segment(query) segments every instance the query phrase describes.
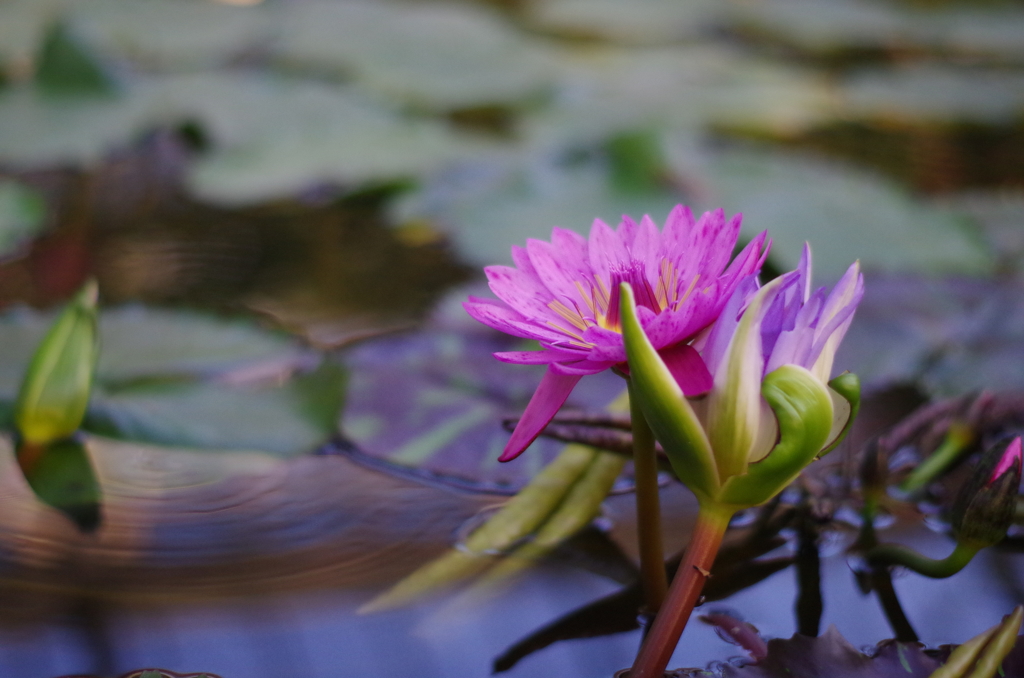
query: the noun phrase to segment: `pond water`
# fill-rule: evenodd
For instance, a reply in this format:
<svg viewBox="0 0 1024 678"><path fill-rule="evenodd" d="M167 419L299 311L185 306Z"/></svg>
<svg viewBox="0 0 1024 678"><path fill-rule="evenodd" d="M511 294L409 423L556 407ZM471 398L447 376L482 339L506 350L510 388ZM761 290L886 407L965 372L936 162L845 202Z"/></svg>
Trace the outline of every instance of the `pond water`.
<svg viewBox="0 0 1024 678"><path fill-rule="evenodd" d="M34 500L5 442L0 447L0 674L20 678L86 673L112 676L145 666L237 676L483 676L506 647L560 615L620 588L615 581L561 561L545 563L480 604L449 596L390 613L357 615L360 605L454 543L474 518L511 494L562 447L545 440L512 465L495 463L506 436L499 419L522 408L540 375L535 369L498 364L489 353L517 345L468 321L459 304L469 294L486 294L480 267L510 261L509 248L559 225L585 231L593 220L648 213L659 223L675 203L744 213L744 240L767 228L775 241L768 267L774 273L795 266L803 241L812 241L818 281L831 284L854 258L864 265L868 293L839 360L875 391L907 383L933 398L983 389L1024 391L1024 10L1019 3L776 0L720 2L554 0L465 3L165 0L56 2L0 0L0 306L0 420L7 424L22 369L55 309L90 277L100 282L104 347L86 430L104 492L103 526L89 535ZM1018 553L994 550L952 580L899 577L895 586L924 643L962 642L1024 600L1024 574ZM823 558L824 618L858 648L891 636L876 600L858 593L843 549L852 537L840 529ZM521 661L508 675L608 676L631 662L640 633L558 643ZM791 567L719 603L775 638L794 633L795 575ZM696 622L687 631L671 665L699 667L739 652ZM673 549L684 545L694 505L673 485L666 492L666 531ZM885 535L943 556L950 542L912 515ZM605 512L616 542L632 554L631 494L609 497ZM573 394L575 407L602 408L622 385L608 374ZM864 426L894 424L882 415Z"/></svg>

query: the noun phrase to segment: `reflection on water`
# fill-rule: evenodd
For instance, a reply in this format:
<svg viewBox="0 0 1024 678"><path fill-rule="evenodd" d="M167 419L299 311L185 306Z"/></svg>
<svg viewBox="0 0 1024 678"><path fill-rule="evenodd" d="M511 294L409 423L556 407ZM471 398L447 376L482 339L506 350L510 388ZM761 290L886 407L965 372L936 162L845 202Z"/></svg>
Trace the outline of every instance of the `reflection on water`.
<svg viewBox="0 0 1024 678"><path fill-rule="evenodd" d="M180 185L182 163L191 151L177 134L159 133L140 146L87 171L55 170L27 174L30 183L46 192L53 206L54 228L23 256L0 266L0 305L22 302L47 306L62 300L89 276L98 278L105 304L133 301L262 313L319 343L333 344L380 329L408 325L423 315L445 290L469 277L470 269L455 259L443 236L422 225L389 228L379 208L393 190L386 186L343 197L327 189L298 199L254 208L228 209L206 205L185 196Z"/></svg>

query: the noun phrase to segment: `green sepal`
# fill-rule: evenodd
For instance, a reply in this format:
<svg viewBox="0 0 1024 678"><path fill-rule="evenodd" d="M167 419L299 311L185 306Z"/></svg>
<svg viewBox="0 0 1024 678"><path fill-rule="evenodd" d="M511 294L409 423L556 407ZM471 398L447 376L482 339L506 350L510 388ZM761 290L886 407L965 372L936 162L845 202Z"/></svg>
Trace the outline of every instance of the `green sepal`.
<svg viewBox="0 0 1024 678"><path fill-rule="evenodd" d="M33 445L42 445L71 436L78 430L84 417L89 400L98 352L96 309L97 291L95 282L88 282L53 324L34 354L22 383L15 406L15 427L23 440Z"/></svg>
<svg viewBox="0 0 1024 678"><path fill-rule="evenodd" d="M833 427L830 433L830 441L818 456L823 456L836 448L843 440L851 428L859 412L861 389L859 378L855 373L845 372L828 382L833 402ZM844 400L848 413L845 422L836 421L841 414L840 409L841 403L837 401L837 395ZM840 431L835 430L841 425Z"/></svg>
<svg viewBox="0 0 1024 678"><path fill-rule="evenodd" d="M710 443L698 418L679 386L644 332L637 317L634 295L630 286L624 282L620 289L622 330L632 384L631 393L635 395L656 438L661 444L677 476L699 498L713 497L719 489L718 472Z"/></svg>
<svg viewBox="0 0 1024 678"><path fill-rule="evenodd" d="M720 503L740 508L763 504L786 487L810 463L816 458L826 443L832 426L832 399L826 387L808 369L787 363L765 377L760 391L777 417L780 434L779 442L763 460L750 464L745 475L732 477L724 485L716 500Z"/></svg>
<svg viewBox="0 0 1024 678"><path fill-rule="evenodd" d="M25 477L29 485L40 501L62 512L74 522L82 532L92 532L98 527L100 520L101 490L84 443L75 438L67 438L47 445L25 471Z"/></svg>

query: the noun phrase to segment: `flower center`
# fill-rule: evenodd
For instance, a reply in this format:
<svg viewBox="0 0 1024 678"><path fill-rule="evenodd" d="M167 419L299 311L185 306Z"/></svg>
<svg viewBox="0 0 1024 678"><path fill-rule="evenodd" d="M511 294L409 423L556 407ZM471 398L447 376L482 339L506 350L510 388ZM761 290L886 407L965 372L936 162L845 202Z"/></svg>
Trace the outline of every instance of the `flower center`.
<svg viewBox="0 0 1024 678"><path fill-rule="evenodd" d="M625 281L631 285L638 306L646 307L658 314L666 309L676 311L694 289L699 276L695 276L684 290L681 286L681 280L675 268L669 260L661 260L656 285L652 286L646 275L644 262L631 260L612 269L608 284L600 277L595 275L592 281L575 282L580 297L551 301L548 306L565 320L568 326L549 320L551 326L572 338L571 344L586 348L592 345L580 336L590 327L599 327L620 332L620 284Z"/></svg>

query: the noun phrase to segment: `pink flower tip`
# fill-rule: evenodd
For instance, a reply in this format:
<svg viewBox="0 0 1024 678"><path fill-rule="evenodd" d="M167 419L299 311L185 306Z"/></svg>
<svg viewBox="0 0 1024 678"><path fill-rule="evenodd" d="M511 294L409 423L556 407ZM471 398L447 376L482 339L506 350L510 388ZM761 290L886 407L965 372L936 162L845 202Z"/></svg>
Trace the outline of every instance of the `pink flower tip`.
<svg viewBox="0 0 1024 678"><path fill-rule="evenodd" d="M1013 439L1008 445L1000 459L988 481L987 485L991 485L1009 471L1015 471L1019 473L1024 462L1024 448L1022 448L1022 441L1020 436Z"/></svg>

